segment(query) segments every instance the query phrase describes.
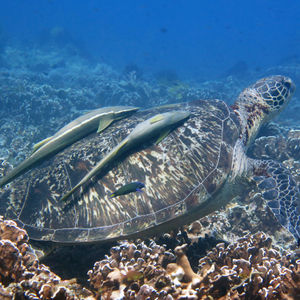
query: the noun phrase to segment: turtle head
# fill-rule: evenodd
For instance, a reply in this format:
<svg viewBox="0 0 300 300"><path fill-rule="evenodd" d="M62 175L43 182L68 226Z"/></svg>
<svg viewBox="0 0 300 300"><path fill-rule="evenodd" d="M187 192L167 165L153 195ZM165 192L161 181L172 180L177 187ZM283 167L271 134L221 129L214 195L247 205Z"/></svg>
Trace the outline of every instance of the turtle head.
<svg viewBox="0 0 300 300"><path fill-rule="evenodd" d="M252 89L259 95L258 102L261 99L263 105L265 106L266 112L269 118L273 117L283 110L283 109L289 102L295 90L295 86L291 79L287 77L278 75L276 76L272 76L259 80L252 86L248 89Z"/></svg>
<svg viewBox="0 0 300 300"><path fill-rule="evenodd" d="M284 76L277 75L264 78L259 80L251 86L242 91L233 107L234 111L239 115L242 127L242 137L244 145L248 146L256 136L261 126L273 118L284 109L289 102L295 90L295 86L291 79Z"/></svg>

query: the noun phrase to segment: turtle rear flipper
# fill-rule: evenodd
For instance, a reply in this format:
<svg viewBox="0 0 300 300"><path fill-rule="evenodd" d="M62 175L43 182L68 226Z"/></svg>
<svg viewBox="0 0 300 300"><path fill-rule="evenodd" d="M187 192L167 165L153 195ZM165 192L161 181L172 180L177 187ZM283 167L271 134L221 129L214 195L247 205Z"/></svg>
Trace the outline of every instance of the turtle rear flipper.
<svg viewBox="0 0 300 300"><path fill-rule="evenodd" d="M263 198L270 208L281 225L288 229L299 243L300 239L300 192L296 182L295 181L287 168L286 168L280 163L273 161L260 161L255 163L255 173L259 175L254 178L261 193Z"/></svg>

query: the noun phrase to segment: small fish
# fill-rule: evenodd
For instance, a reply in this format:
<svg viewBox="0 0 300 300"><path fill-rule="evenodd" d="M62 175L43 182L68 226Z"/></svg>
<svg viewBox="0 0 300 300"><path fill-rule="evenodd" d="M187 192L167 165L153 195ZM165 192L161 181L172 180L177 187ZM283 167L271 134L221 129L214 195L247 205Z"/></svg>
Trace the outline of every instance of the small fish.
<svg viewBox="0 0 300 300"><path fill-rule="evenodd" d="M187 111L176 110L178 111L172 111L156 115L138 124L127 137L123 140L104 157L91 171L84 176L82 180L61 198L61 201L65 201L76 191L84 184L88 182L91 178L97 175L110 163L114 161L122 155L127 152L144 143L155 139L155 144L159 143L175 128L181 125L184 121L188 119L191 113Z"/></svg>
<svg viewBox="0 0 300 300"><path fill-rule="evenodd" d="M110 107L106 107L94 110L77 118L62 128L55 134L36 144L33 149L33 153L5 176L0 179L0 188L19 176L23 174L34 166L57 153L61 150L91 133L96 131L99 133L109 126L114 121L127 117L137 111L138 107L122 106L114 106Z"/></svg>
<svg viewBox="0 0 300 300"><path fill-rule="evenodd" d="M108 197L113 198L121 195L123 195L134 192L142 192L142 190L140 190L146 186L143 183L139 182L133 182L128 184L127 184L118 189Z"/></svg>

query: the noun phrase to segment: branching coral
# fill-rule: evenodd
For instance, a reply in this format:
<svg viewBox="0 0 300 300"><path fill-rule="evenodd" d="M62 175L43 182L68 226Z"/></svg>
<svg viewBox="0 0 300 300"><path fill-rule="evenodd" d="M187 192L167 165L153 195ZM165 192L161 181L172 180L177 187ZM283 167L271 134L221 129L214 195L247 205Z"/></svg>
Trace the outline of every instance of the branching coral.
<svg viewBox="0 0 300 300"><path fill-rule="evenodd" d="M187 245L177 246L174 251L175 257L171 252L151 241L148 246L143 242L136 244L127 242L111 249L111 255L94 265L93 270L89 271L90 283L102 299L120 298L125 299L227 299L287 299L299 293L300 275L300 260L295 260L292 253L286 252L280 253L278 249L271 248L272 240L262 233L249 235L226 247L224 243L220 243L199 261L198 272L194 272L185 253Z"/></svg>
<svg viewBox="0 0 300 300"><path fill-rule="evenodd" d="M58 300L63 299L94 299L93 294L76 283L76 280L61 280L58 276L51 272L49 268L39 263L38 259L33 250L29 245L27 233L23 230L17 227L15 222L8 220L4 220L0 216L0 299L54 299Z"/></svg>
<svg viewBox="0 0 300 300"><path fill-rule="evenodd" d="M93 270L89 271L90 283L104 299L109 299L113 297L126 297L126 299L135 299L138 293L148 295L149 293L158 296L157 290L161 290L166 286L170 284L170 279L166 277L166 272L165 268L168 263L175 260L175 255L169 252L162 246L157 245L153 240L148 246L143 241L137 244L125 242L119 246L111 248L111 256L107 256L104 260L95 263Z"/></svg>
<svg viewBox="0 0 300 300"><path fill-rule="evenodd" d="M199 267L200 273L203 268L211 267L212 269L209 275L209 286L202 290L201 296L207 293L217 298L225 296L236 297L243 299L284 299L296 292L300 282L300 259L291 264L293 257L293 253L283 252L282 254L276 249L271 248L272 240L262 233L259 233L254 235L243 238L225 248L224 244L220 244L199 261Z"/></svg>

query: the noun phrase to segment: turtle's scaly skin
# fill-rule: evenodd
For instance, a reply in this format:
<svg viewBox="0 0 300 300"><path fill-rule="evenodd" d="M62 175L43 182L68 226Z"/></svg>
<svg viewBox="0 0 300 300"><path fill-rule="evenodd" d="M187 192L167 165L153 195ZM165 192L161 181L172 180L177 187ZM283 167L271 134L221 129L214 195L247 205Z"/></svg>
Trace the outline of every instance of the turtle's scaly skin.
<svg viewBox="0 0 300 300"><path fill-rule="evenodd" d="M213 206L205 208L210 198L224 183L230 171L233 149L240 132L237 117L223 101L215 101L200 101L163 108L153 109L138 113L113 125L100 135L94 134L76 143L27 175L17 180L0 194L1 202L0 213L4 213L8 217L16 220L25 228L32 239L53 241L65 243L88 242L117 238L133 234L156 227L175 218L188 216L203 202L203 209L197 216L207 215L208 210L214 210ZM109 171L87 186L82 194L75 194L74 205L64 213L62 209L61 196L78 182L107 153L129 134L136 125L153 115L175 109L189 110L191 114L189 120L175 130L158 145L151 145L127 156L116 166L110 166ZM109 195L120 186L133 181L145 183L144 193L132 193L111 199Z"/></svg>

